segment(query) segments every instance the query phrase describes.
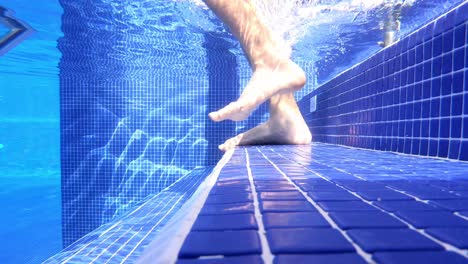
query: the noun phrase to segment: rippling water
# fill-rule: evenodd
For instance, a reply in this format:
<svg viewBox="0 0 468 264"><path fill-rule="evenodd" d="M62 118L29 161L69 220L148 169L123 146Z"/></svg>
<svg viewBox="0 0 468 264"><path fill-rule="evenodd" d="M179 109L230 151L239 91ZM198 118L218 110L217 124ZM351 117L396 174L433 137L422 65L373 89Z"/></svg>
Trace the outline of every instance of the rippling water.
<svg viewBox="0 0 468 264"><path fill-rule="evenodd" d="M262 19L267 24L279 35L283 37L294 49L294 57L312 62L316 65L317 84L322 83L344 70L368 57L380 49L376 43L383 40L383 24L394 6L401 5L401 30L400 35L404 36L434 17L464 1L458 0L445 1L441 0L303 0L253 0ZM193 31L216 31L230 35L209 10L201 0L174 0L176 4L176 10L186 23L191 26ZM242 55L241 49L233 50L237 55ZM228 39L233 40L231 35Z"/></svg>

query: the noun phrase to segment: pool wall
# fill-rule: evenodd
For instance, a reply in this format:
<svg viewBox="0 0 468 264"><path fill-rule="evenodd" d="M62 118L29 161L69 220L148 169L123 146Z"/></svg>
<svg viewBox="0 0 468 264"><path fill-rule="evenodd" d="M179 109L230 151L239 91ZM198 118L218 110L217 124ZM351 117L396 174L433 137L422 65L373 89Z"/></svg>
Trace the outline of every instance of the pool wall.
<svg viewBox="0 0 468 264"><path fill-rule="evenodd" d="M208 113L236 100L252 74L236 40L225 32L200 32L188 25L174 12L176 3L172 1L134 1L135 8L106 1L60 0L63 9L62 24L63 37L58 40L58 47L62 54L60 65L61 163L62 169L63 242L66 247L89 232L126 212L149 195L155 195L195 169L216 165L223 153L217 149L225 140L258 124L268 118L268 108L266 104L258 108L248 120L236 123L231 121L215 123L208 119ZM312 74L311 63L299 62ZM298 96L306 95L312 89L310 84Z"/></svg>
<svg viewBox="0 0 468 264"><path fill-rule="evenodd" d="M319 87L300 101L300 108L312 132L314 141L371 149L426 156L463 160L468 160L468 30L468 2L464 3L405 37L396 43L382 50L370 58L348 70Z"/></svg>

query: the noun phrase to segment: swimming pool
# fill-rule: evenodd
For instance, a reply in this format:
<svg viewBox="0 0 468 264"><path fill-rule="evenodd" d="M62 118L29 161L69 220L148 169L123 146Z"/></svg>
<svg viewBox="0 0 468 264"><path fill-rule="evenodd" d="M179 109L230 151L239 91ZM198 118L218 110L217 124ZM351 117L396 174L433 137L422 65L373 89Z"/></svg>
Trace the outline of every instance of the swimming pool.
<svg viewBox="0 0 468 264"><path fill-rule="evenodd" d="M30 24L37 32L1 58L0 63L1 110L0 123L1 187L6 214L2 219L2 234L15 239L2 244L0 258L1 263L35 263L43 261L102 225L101 232L107 230L134 209L151 202L157 210L153 220L162 224L147 231L146 244L190 197L222 156L216 146L227 138L254 126L267 118L267 106L260 107L249 120L235 124L230 122L212 124L205 114L235 99L250 76L248 63L243 57L239 46L218 20L197 2L169 1L51 1L34 4L24 1L7 1L1 3L15 12L14 16ZM420 155L466 160L464 155L465 135L438 128L462 127L466 113L438 120L423 120L415 125L411 122L416 104L398 113L398 121L388 122L393 112L381 107L381 113L362 113L358 123L344 114L357 112L355 105L362 105L372 110L383 98L357 89L350 89L357 94L346 94L337 84L344 83L360 68L376 69L351 82L358 87L365 86L372 91L376 86L365 82L391 72L389 66L375 67L385 58L391 58L390 51L335 78L340 73L374 54L382 48L375 44L383 38L380 26L385 9L353 5L344 0L312 5L303 0L303 19L292 22L301 31L286 37L295 44L294 59L307 71L309 83L297 96L307 113L315 95L317 112L305 114L317 141ZM454 70L441 74L440 78L424 77L424 56L423 33L420 39L414 40L415 48L407 51L414 56L412 73L421 72L421 77L414 84L424 95L425 80L445 82L449 73L453 84L461 78L465 88L451 96L440 97L438 111L433 117L466 101L466 42L453 48ZM414 5L402 10L402 37L408 34L463 1L415 1ZM393 101L385 105L401 107L395 98L400 96L400 89L393 89L389 96ZM422 134L431 127L442 140L435 142ZM351 98L352 103L345 107L331 105L325 98L336 98L340 104ZM422 112L433 101L416 99ZM445 56L435 57L428 60L443 63ZM445 42L445 38L434 38L431 43ZM421 134L406 135L418 127ZM356 102L355 96L365 97L367 101ZM417 96L405 91L405 96L413 98ZM379 130L390 131L385 134L376 134ZM454 92L441 90L444 96ZM464 59L460 67L456 58ZM372 121L377 121L379 126L371 126ZM459 36L453 33L452 43ZM400 136L399 126L405 128Z"/></svg>

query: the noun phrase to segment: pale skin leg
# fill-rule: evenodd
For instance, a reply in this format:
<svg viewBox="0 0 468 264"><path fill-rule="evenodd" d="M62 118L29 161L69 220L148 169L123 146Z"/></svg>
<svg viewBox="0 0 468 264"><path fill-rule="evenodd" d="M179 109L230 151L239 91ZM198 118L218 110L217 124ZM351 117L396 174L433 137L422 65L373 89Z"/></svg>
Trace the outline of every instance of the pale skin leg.
<svg viewBox="0 0 468 264"><path fill-rule="evenodd" d="M219 146L219 150L226 151L240 145L278 144L293 144L297 145L310 143L312 138L310 131L301 114L292 93L288 94L273 95L270 100L270 104L269 108L270 112L270 117L268 121L234 137L227 140Z"/></svg>
<svg viewBox="0 0 468 264"><path fill-rule="evenodd" d="M292 92L302 89L306 81L305 72L289 58L290 54L280 39L275 37L268 27L261 22L256 13L255 8L249 0L203 0L227 26L238 39L250 63L253 73L252 77L242 93L238 100L215 112L210 113L209 117L216 122L227 120L240 121L246 119L256 107L270 99L270 118L267 122L228 140L218 147L224 151L239 145L264 144L308 144L311 140L310 132L300 113Z"/></svg>

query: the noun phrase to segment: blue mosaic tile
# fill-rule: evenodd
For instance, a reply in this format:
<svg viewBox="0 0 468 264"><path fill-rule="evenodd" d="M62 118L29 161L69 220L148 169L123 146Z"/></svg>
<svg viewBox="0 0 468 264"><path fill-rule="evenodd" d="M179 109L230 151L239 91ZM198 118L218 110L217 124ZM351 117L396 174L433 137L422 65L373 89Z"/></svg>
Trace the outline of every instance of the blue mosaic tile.
<svg viewBox="0 0 468 264"><path fill-rule="evenodd" d="M345 187L345 188L354 192L360 191L375 190L380 190L385 189L386 184L373 182L365 181L339 181L341 182L337 182Z"/></svg>
<svg viewBox="0 0 468 264"><path fill-rule="evenodd" d="M423 200L440 199L455 199L459 198L459 197L451 193L442 190L438 190L434 188L426 187L417 187L415 188L411 188L403 190L404 191L409 194L418 197L418 198Z"/></svg>
<svg viewBox="0 0 468 264"><path fill-rule="evenodd" d="M467 263L466 258L453 252L443 251L422 251L418 252L389 252L375 253L372 258L379 263L386 264L411 264L416 263L435 264L446 263L459 264L463 264Z"/></svg>
<svg viewBox="0 0 468 264"><path fill-rule="evenodd" d="M403 228L407 225L387 214L383 213L379 211L363 211L359 212L332 212L328 214L335 222L339 227L343 229L366 228Z"/></svg>
<svg viewBox="0 0 468 264"><path fill-rule="evenodd" d="M316 184L302 183L298 184L298 185L301 189L302 190L306 192L310 191L325 192L342 191L342 189L334 184L330 183L324 184Z"/></svg>
<svg viewBox="0 0 468 264"><path fill-rule="evenodd" d="M312 211L316 211L316 210L309 202L305 201L261 201L260 204L260 209L262 213L271 212L299 212Z"/></svg>
<svg viewBox="0 0 468 264"><path fill-rule="evenodd" d="M282 201L291 200L305 200L304 196L299 192L297 191L291 191L289 192L260 192L259 195L259 199L266 201L271 200L284 200Z"/></svg>
<svg viewBox="0 0 468 264"><path fill-rule="evenodd" d="M175 263L180 264L243 264L247 263L252 264L260 264L264 263L260 255L245 255L245 256L223 257L224 258L202 259L180 259Z"/></svg>
<svg viewBox="0 0 468 264"><path fill-rule="evenodd" d="M285 213L267 213L263 214L263 218L264 224L266 229L277 228L283 228L306 227L316 227L314 228L323 227L331 227L325 219L320 213L312 212L289 212Z"/></svg>
<svg viewBox="0 0 468 264"><path fill-rule="evenodd" d="M262 185L256 186L256 191L259 192L271 192L275 191L280 192L278 191L283 191L287 192L297 190L295 186L291 184L275 184L271 185Z"/></svg>
<svg viewBox="0 0 468 264"><path fill-rule="evenodd" d="M430 203L436 206L447 209L447 210L456 211L461 211L468 210L468 199L459 199L457 200L434 200L430 201Z"/></svg>
<svg viewBox="0 0 468 264"><path fill-rule="evenodd" d="M467 19L468 21L468 5L465 3L455 10L455 25L462 24L460 23L466 22Z"/></svg>
<svg viewBox="0 0 468 264"><path fill-rule="evenodd" d="M417 228L440 227L468 227L468 221L456 216L449 212L439 211L405 211L401 210L396 212L396 216L397 215L409 223Z"/></svg>
<svg viewBox="0 0 468 264"><path fill-rule="evenodd" d="M357 194L361 196L363 198L370 201L391 200L413 200L415 199L409 196L389 189L383 189L381 190L372 190L358 191Z"/></svg>
<svg viewBox="0 0 468 264"><path fill-rule="evenodd" d="M345 191L341 190L340 191L328 192L317 191L313 192L308 192L308 194L315 202L326 201L348 201L359 200L357 197Z"/></svg>
<svg viewBox="0 0 468 264"><path fill-rule="evenodd" d="M395 251L440 250L443 248L439 245L413 230L407 229L352 229L347 232L350 237L367 252L390 251Z"/></svg>
<svg viewBox="0 0 468 264"><path fill-rule="evenodd" d="M259 238L256 230L241 230L239 231L218 231L196 232L190 232L185 241L179 253L179 258L193 258L201 256L218 255L232 256L233 255L259 254L262 252ZM242 243L238 243L238 241L242 241Z"/></svg>
<svg viewBox="0 0 468 264"><path fill-rule="evenodd" d="M250 187L249 185L236 185L232 186L214 186L213 189L211 189L210 195L227 194L249 193L251 192Z"/></svg>
<svg viewBox="0 0 468 264"><path fill-rule="evenodd" d="M325 201L321 202L316 203L325 211L329 212L350 211L373 211L377 210L377 209L361 201Z"/></svg>
<svg viewBox="0 0 468 264"><path fill-rule="evenodd" d="M431 235L440 240L455 246L461 249L468 249L468 228L446 227L448 228L429 228L425 230L427 233Z"/></svg>
<svg viewBox="0 0 468 264"><path fill-rule="evenodd" d="M267 237L272 253L277 254L328 253L336 253L353 252L354 248L337 230L325 228L318 229L306 228L292 228L288 229L271 229L267 231Z"/></svg>
<svg viewBox="0 0 468 264"><path fill-rule="evenodd" d="M467 138L459 121L452 122L451 117L460 116L461 102L460 98L454 99L454 96L462 96L461 92L467 77L464 73L468 67L468 46L468 37L465 16L458 11L466 9L466 4L442 17L404 38L393 46L382 50L357 66L341 74L314 90L313 94L317 96L317 110L311 113L307 108L309 97L305 97L299 104L314 137L314 141L411 154L464 160L468 160L468 155L462 154L457 145L463 148L461 138ZM348 131L354 131L351 135Z"/></svg>
<svg viewBox="0 0 468 264"><path fill-rule="evenodd" d="M395 212L401 210L422 211L436 211L445 210L440 207L413 200L411 201L377 201L373 203L375 205L387 211L391 212Z"/></svg>
<svg viewBox="0 0 468 264"><path fill-rule="evenodd" d="M210 194L206 200L206 204L216 204L233 203L253 202L252 196L252 194L248 193L233 193L229 194L215 194L217 195Z"/></svg>
<svg viewBox="0 0 468 264"><path fill-rule="evenodd" d="M226 215L199 215L192 228L193 231L205 231L228 230L235 230L254 229L258 229L254 214L228 214Z"/></svg>
<svg viewBox="0 0 468 264"><path fill-rule="evenodd" d="M217 204L205 205L200 212L200 215L206 215L227 214L251 213L255 212L254 211L254 208L253 203L230 203L228 204Z"/></svg>
<svg viewBox="0 0 468 264"><path fill-rule="evenodd" d="M327 254L305 255L279 255L275 256L273 263L276 264L288 264L292 263L299 264L320 263L333 264L339 264L343 263L352 264L363 264L367 263L363 258L358 255L354 253L343 253L339 254Z"/></svg>

